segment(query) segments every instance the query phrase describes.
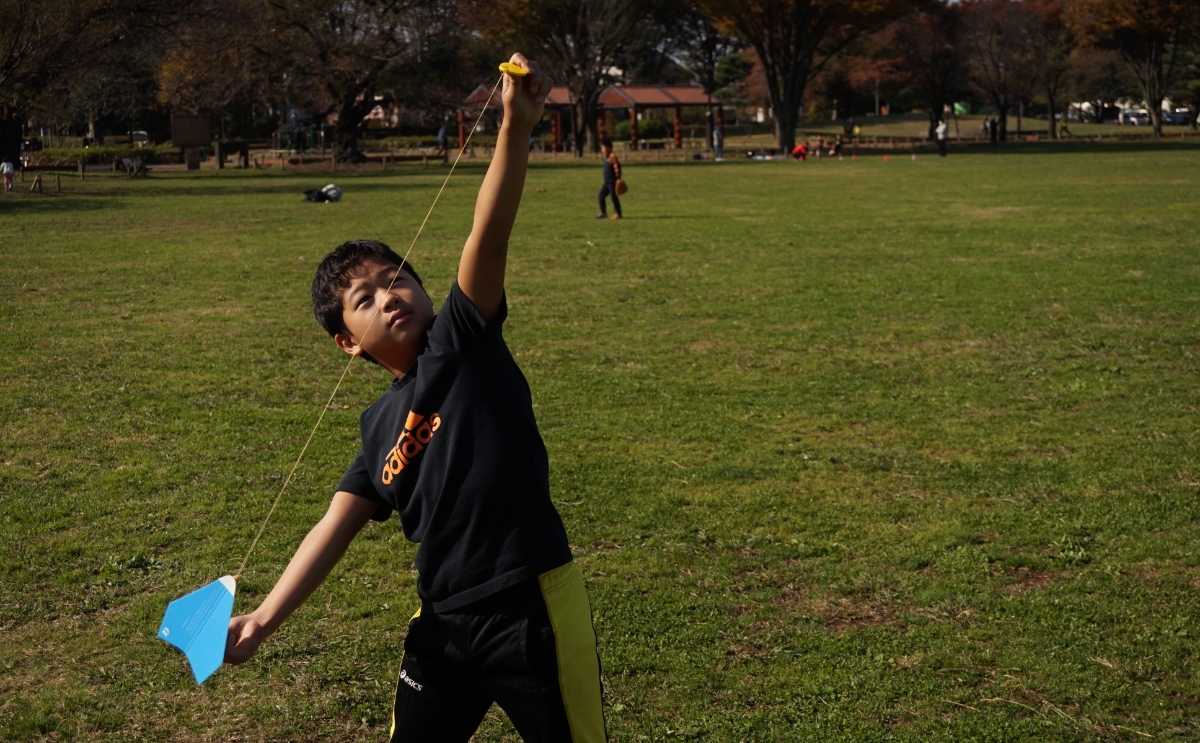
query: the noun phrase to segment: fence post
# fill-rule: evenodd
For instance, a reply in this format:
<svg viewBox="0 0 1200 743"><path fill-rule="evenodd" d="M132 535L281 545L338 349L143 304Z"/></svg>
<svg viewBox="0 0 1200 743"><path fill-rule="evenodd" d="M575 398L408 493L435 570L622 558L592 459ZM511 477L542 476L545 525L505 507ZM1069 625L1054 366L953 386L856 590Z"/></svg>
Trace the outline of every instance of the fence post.
<svg viewBox="0 0 1200 743"><path fill-rule="evenodd" d="M84 180L84 175L85 171L84 164L83 160L81 159L78 165L78 169L80 180Z"/></svg>
<svg viewBox="0 0 1200 743"><path fill-rule="evenodd" d="M62 191L61 184L61 174L56 172L56 185L57 191Z"/></svg>

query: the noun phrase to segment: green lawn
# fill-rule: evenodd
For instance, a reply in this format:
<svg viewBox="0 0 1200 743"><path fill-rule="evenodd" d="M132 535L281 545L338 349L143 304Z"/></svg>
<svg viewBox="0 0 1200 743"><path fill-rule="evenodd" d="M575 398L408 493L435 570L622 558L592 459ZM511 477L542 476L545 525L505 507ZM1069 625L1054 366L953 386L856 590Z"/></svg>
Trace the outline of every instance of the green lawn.
<svg viewBox="0 0 1200 743"><path fill-rule="evenodd" d="M625 223L592 221L599 165L536 164L510 251L508 340L529 380L551 460L552 486L591 592L604 667L612 741L1011 741L1194 740L1200 737L1200 419L1200 209L1200 147L1178 144L1009 149L918 160L649 164L630 167ZM234 172L64 179L64 192L0 196L0 740L384 741L406 621L416 606L412 551L395 520L367 528L330 580L252 662L195 687L181 655L153 636L167 601L234 570L342 367L342 357L312 318L307 289L320 256L346 238L377 237L405 249L444 171L374 169L358 173ZM389 382L378 368L356 364L241 582L238 610L252 609L268 590L358 448L357 415ZM453 179L412 259L441 302L466 233L482 166L472 162ZM301 204L299 192L335 180L347 196L337 205ZM515 740L503 715L493 714L476 741Z"/></svg>

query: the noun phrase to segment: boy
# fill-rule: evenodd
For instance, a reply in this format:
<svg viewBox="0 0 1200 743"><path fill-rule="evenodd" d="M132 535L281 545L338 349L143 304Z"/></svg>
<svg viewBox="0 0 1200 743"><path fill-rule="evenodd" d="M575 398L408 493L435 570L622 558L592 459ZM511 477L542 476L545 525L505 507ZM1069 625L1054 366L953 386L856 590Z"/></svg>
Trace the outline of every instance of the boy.
<svg viewBox="0 0 1200 743"><path fill-rule="evenodd" d="M3 188L5 192L11 191L13 187L15 168L9 159L6 157L0 165L0 174L3 180Z"/></svg>
<svg viewBox="0 0 1200 743"><path fill-rule="evenodd" d="M617 192L616 183L620 176L620 164L613 150L612 142L606 138L601 143L601 150L604 161L604 182L599 194L599 202L600 212L596 215L595 219L603 219L607 217L606 196L611 195L615 214L611 219L616 220L622 219L622 214Z"/></svg>
<svg viewBox="0 0 1200 743"><path fill-rule="evenodd" d="M478 196L474 220L449 297L437 315L417 273L384 244L368 240L345 243L324 259L313 282L314 313L342 350L382 365L396 377L389 390L360 417L362 448L342 480L325 517L309 533L266 600L252 613L231 619L225 660L241 664L319 586L366 523L398 511L406 537L420 544L416 557L421 608L408 625L393 711L391 741L467 742L494 701L506 711L522 738L529 743L599 743L605 740L598 660L587 597L560 518L550 500L547 453L537 429L527 384L500 332L507 311L503 286L508 241L523 189L530 131L539 120L552 83L519 53L510 60L531 72L524 78L505 77L502 97L505 113L494 156Z"/></svg>

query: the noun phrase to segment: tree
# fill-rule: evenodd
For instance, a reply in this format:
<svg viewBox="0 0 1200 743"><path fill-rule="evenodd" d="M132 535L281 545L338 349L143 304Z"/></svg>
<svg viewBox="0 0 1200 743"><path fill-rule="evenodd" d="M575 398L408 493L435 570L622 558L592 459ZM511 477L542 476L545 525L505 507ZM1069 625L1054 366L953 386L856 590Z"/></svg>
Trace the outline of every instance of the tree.
<svg viewBox="0 0 1200 743"><path fill-rule="evenodd" d="M741 39L721 31L693 6L689 5L681 17L682 34L678 58L705 92L711 95L722 88L745 77L749 70L744 59L738 54L745 46Z"/></svg>
<svg viewBox="0 0 1200 743"><path fill-rule="evenodd" d="M267 0L265 21L259 39L261 51L280 72L275 86L288 105L303 108L320 120L336 116L334 128L335 158L345 161L362 160L357 141L365 130L365 118L381 101L382 91L419 98L440 66L453 65L462 36L457 4L442 0Z"/></svg>
<svg viewBox="0 0 1200 743"><path fill-rule="evenodd" d="M58 0L0 0L0 157L16 161L19 155L23 115L46 86L71 69L80 68L87 57L87 47L79 41L91 35L102 11L100 0L69 2Z"/></svg>
<svg viewBox="0 0 1200 743"><path fill-rule="evenodd" d="M624 46L633 41L635 30L653 7L649 0L497 0L487 6L490 21L485 26L490 34L507 47L521 49L550 73L556 83L567 86L575 98L575 112L581 124L574 126L576 151L581 154L586 146L591 151L598 151L598 98L604 87L612 78L611 72Z"/></svg>
<svg viewBox="0 0 1200 743"><path fill-rule="evenodd" d="M967 67L969 84L979 96L991 102L999 118L998 134L1001 141L1007 140L1007 113L1011 106L1028 97L1032 91L1037 72L1030 51L1032 16L1024 6L1010 0L966 0L961 4L963 49L968 58Z"/></svg>
<svg viewBox="0 0 1200 743"><path fill-rule="evenodd" d="M156 75L158 85L157 100L177 113L194 114L219 112L239 97L248 96L268 73L259 35L267 25L263 6L253 0L204 0L201 9L178 28L170 45L162 52Z"/></svg>
<svg viewBox="0 0 1200 743"><path fill-rule="evenodd" d="M1138 85L1131 78L1127 69L1120 57L1115 51L1089 47L1079 47L1074 50L1068 59L1067 85L1074 99L1088 102L1091 106L1094 123L1103 123L1103 111L1118 101L1133 96Z"/></svg>
<svg viewBox="0 0 1200 743"><path fill-rule="evenodd" d="M1041 96L1045 99L1048 110L1048 133L1051 138L1057 138L1056 116L1068 78L1069 65L1068 60L1075 46L1075 39L1065 19L1064 0L1023 0L1030 13L1030 48L1034 65L1037 70Z"/></svg>
<svg viewBox="0 0 1200 743"><path fill-rule="evenodd" d="M946 105L952 103L965 84L963 55L958 43L960 14L957 6L944 1L926 3L915 12L897 21L884 30L876 46L884 50L891 63L893 72L890 77L906 83L929 112L929 138L934 139L937 125L942 119Z"/></svg>
<svg viewBox="0 0 1200 743"><path fill-rule="evenodd" d="M113 106L112 95L123 99L115 105L128 104L143 81L131 79L141 68L141 56L153 39L165 37L191 9L194 0L0 0L0 155L14 159L18 156L24 116L36 108L63 116ZM103 85L111 98L98 100Z"/></svg>
<svg viewBox="0 0 1200 743"><path fill-rule="evenodd" d="M1184 58L1181 71L1176 84L1175 96L1182 102L1186 103L1189 111L1189 126L1193 131L1197 131L1200 114L1200 39L1193 39L1191 46Z"/></svg>
<svg viewBox="0 0 1200 743"><path fill-rule="evenodd" d="M780 148L790 151L794 144L799 109L806 87L830 59L848 47L852 42L903 15L918 4L917 0L696 0L698 4L715 26L737 34L753 47L759 59L775 116L776 139Z"/></svg>
<svg viewBox="0 0 1200 743"><path fill-rule="evenodd" d="M1164 98L1185 59L1191 38L1200 30L1200 7L1195 0L1075 0L1070 7L1069 22L1083 43L1116 50L1139 85L1156 137L1161 137L1162 129L1161 109Z"/></svg>

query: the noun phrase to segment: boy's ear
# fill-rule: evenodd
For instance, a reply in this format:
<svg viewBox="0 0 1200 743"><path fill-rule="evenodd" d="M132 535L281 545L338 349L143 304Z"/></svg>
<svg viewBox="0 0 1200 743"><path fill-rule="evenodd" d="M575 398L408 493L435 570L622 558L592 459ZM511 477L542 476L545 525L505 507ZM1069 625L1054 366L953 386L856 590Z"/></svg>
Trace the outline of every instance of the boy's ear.
<svg viewBox="0 0 1200 743"><path fill-rule="evenodd" d="M361 346L351 338L349 334L338 333L334 335L334 340L338 347L348 354L354 356L359 356L363 353Z"/></svg>

